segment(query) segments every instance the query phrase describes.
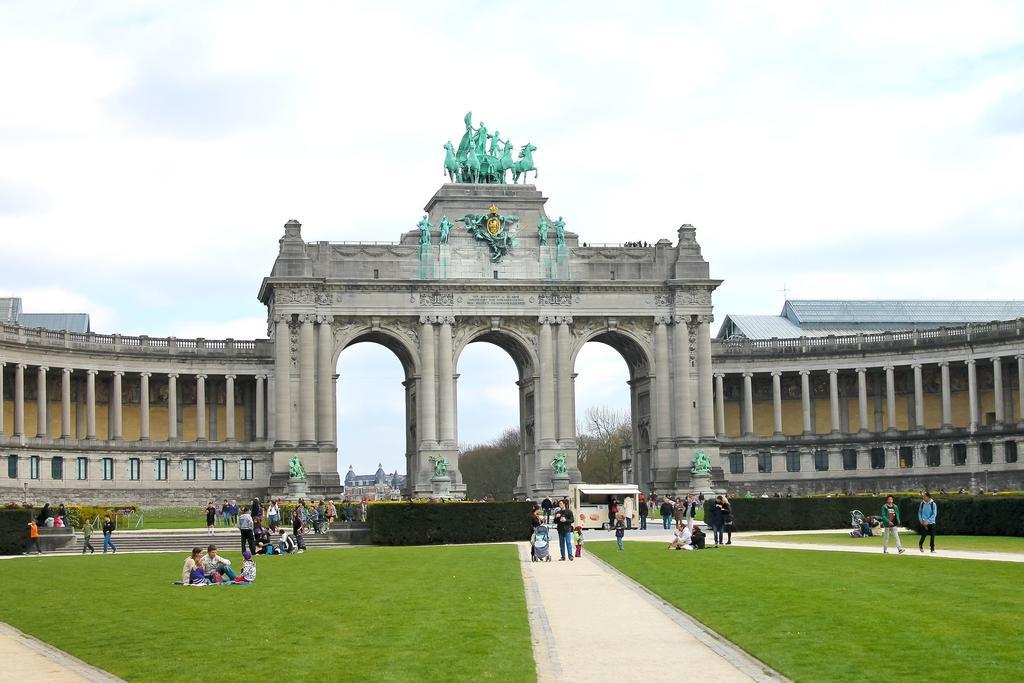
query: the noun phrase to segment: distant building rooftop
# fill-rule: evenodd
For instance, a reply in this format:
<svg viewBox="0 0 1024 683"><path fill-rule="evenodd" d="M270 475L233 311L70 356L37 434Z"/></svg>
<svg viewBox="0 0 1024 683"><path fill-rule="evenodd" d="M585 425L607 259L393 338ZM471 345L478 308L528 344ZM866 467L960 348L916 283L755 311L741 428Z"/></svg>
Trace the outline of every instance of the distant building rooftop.
<svg viewBox="0 0 1024 683"><path fill-rule="evenodd" d="M787 300L780 315L753 315L727 314L717 336L719 340L742 338L755 339L788 338L869 333L956 326L967 324L1016 319L1024 316L1024 301L889 300Z"/></svg>
<svg viewBox="0 0 1024 683"><path fill-rule="evenodd" d="M80 333L90 333L90 322L89 315L85 313L25 313L22 309L22 300L18 297L0 297L0 322L16 324L30 328L42 328L55 331L68 331Z"/></svg>

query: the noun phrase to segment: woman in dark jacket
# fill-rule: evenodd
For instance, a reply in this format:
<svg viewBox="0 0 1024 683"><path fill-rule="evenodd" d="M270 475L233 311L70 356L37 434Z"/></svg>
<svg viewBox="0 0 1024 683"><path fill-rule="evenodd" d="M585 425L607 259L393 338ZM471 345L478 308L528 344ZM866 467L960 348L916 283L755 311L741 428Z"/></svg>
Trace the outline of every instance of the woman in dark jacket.
<svg viewBox="0 0 1024 683"><path fill-rule="evenodd" d="M731 539L733 531L733 519L730 502L728 500L727 496L722 496L723 524L725 533L727 534L727 540L726 545L732 545Z"/></svg>
<svg viewBox="0 0 1024 683"><path fill-rule="evenodd" d="M665 496L662 502L659 510L662 517L663 527L665 530L669 530L673 512L673 505L669 497Z"/></svg>
<svg viewBox="0 0 1024 683"><path fill-rule="evenodd" d="M45 526L46 520L52 516L49 503L45 503L39 514L36 519L37 525L41 527Z"/></svg>

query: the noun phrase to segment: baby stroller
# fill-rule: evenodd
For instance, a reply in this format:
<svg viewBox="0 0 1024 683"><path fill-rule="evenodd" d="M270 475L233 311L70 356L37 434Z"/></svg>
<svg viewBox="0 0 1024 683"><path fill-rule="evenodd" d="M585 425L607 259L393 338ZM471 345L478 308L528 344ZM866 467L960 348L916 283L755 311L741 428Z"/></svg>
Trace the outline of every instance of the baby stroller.
<svg viewBox="0 0 1024 683"><path fill-rule="evenodd" d="M551 562L549 531L548 527L541 525L534 531L533 544L535 552L534 561L540 561Z"/></svg>

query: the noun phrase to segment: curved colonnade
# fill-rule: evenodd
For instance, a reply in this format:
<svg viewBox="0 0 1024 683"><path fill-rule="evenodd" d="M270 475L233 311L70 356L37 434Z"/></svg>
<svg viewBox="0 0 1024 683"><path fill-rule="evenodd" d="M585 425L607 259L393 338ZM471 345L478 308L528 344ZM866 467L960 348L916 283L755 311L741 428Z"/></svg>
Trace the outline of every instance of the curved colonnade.
<svg viewBox="0 0 1024 683"><path fill-rule="evenodd" d="M964 487L1007 490L1024 488L1024 473L1017 452L1024 444L1024 319L951 328L832 337L715 342L716 424L725 478L731 491L797 493Z"/></svg>

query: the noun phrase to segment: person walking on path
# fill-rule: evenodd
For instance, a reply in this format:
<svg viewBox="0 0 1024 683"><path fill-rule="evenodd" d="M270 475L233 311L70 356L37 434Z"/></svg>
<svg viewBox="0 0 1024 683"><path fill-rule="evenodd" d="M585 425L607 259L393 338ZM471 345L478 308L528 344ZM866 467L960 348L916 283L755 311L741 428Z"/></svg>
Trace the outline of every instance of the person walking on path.
<svg viewBox="0 0 1024 683"><path fill-rule="evenodd" d="M211 500L206 510L206 522L208 533L211 536L215 535L215 527L217 510L215 505Z"/></svg>
<svg viewBox="0 0 1024 683"><path fill-rule="evenodd" d="M102 526L103 540L103 553L106 554L108 545L114 554L117 552L116 547L112 541L112 534L115 529L115 525L108 514L104 519Z"/></svg>
<svg viewBox="0 0 1024 683"><path fill-rule="evenodd" d="M615 536L618 549L620 551L624 551L624 535L626 526L624 520L624 515L618 513L614 524Z"/></svg>
<svg viewBox="0 0 1024 683"><path fill-rule="evenodd" d="M551 521L552 509L554 506L551 500L550 496L545 496L544 500L542 501L541 506L544 516L544 521L547 525Z"/></svg>
<svg viewBox="0 0 1024 683"><path fill-rule="evenodd" d="M920 532L919 549L923 554L925 537L928 536L930 541L930 552L935 554L935 525L937 517L937 505L930 495L927 491L922 494L922 500L919 505L918 518L919 516Z"/></svg>
<svg viewBox="0 0 1024 683"><path fill-rule="evenodd" d="M663 529L667 530L671 529L670 523L672 519L673 507L671 500L668 496L665 496L662 501L659 511L662 517Z"/></svg>
<svg viewBox="0 0 1024 683"><path fill-rule="evenodd" d="M557 509L554 514L554 519L559 539L561 561L565 561L567 557L569 561L573 561L573 556L572 539L571 535L574 521L574 516L571 510L569 510L564 500L559 500Z"/></svg>
<svg viewBox="0 0 1024 683"><path fill-rule="evenodd" d="M722 497L723 524L724 531L727 535L726 545L732 545L733 523L733 518L731 505L727 497L723 495Z"/></svg>
<svg viewBox="0 0 1024 683"><path fill-rule="evenodd" d="M39 541L39 529L35 520L30 520L27 525L28 526L29 538L26 545L26 550L25 554L27 554L34 548L37 554L43 554Z"/></svg>
<svg viewBox="0 0 1024 683"><path fill-rule="evenodd" d="M906 552L901 543L898 531L898 527L901 523L900 515L898 507L894 503L894 497L890 495L886 497L886 501L881 510L881 514L883 529L883 554L887 553L890 534L894 537L897 549L899 554Z"/></svg>
<svg viewBox="0 0 1024 683"><path fill-rule="evenodd" d="M249 513L247 508L242 506L237 525L241 535L241 548L243 552L248 548L251 553L255 554L256 549L255 542L253 518Z"/></svg>
<svg viewBox="0 0 1024 683"><path fill-rule="evenodd" d="M723 540L724 512L722 496L717 496L710 509L710 521L713 531L713 538L715 547L720 546Z"/></svg>
<svg viewBox="0 0 1024 683"><path fill-rule="evenodd" d="M280 501L272 499L268 505L267 513L270 529L275 531L280 523Z"/></svg>
<svg viewBox="0 0 1024 683"><path fill-rule="evenodd" d="M640 518L640 530L647 530L647 518L649 511L648 503L642 493L639 500L638 510Z"/></svg>
<svg viewBox="0 0 1024 683"><path fill-rule="evenodd" d="M92 520L87 519L84 524L82 531L83 537L83 544L82 555L88 550L90 554L94 553L94 549L91 543L91 537L93 530Z"/></svg>

